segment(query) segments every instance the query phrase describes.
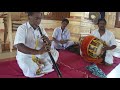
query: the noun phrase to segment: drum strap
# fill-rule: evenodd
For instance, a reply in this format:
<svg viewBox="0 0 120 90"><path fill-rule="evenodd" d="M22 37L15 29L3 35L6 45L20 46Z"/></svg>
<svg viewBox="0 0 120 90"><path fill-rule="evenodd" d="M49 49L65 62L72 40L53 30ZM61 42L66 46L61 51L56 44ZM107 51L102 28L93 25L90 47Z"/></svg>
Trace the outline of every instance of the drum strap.
<svg viewBox="0 0 120 90"><path fill-rule="evenodd" d="M34 56L36 55L32 55L32 60L35 62L37 62L37 59L39 59ZM38 47L38 43L39 41L37 37L35 44L35 49ZM26 37L27 35L28 26L26 22L26 28L27 26L26 33Z"/></svg>
<svg viewBox="0 0 120 90"><path fill-rule="evenodd" d="M32 55L32 59L34 63L35 62L38 66L38 68L36 72L36 75L40 75L41 71L40 65L41 67L41 65L39 61L41 60L34 55ZM35 49L37 49L39 40L38 39L37 37L35 44Z"/></svg>
<svg viewBox="0 0 120 90"><path fill-rule="evenodd" d="M32 55L32 59L35 63L37 59L35 56L35 55ZM35 43L35 50L38 46L38 38Z"/></svg>
<svg viewBox="0 0 120 90"><path fill-rule="evenodd" d="M40 75L41 70L40 67L41 64L38 62L41 60L34 55L32 55L32 59L34 63L35 62L38 66L38 68L36 72L37 75ZM38 36L35 42L35 49L37 49L39 41ZM26 24L27 28L26 33L27 34L28 27L26 22ZM26 36L27 36L27 35L26 34Z"/></svg>
<svg viewBox="0 0 120 90"><path fill-rule="evenodd" d="M105 63L106 51L105 51L101 57L102 57L103 61L101 62Z"/></svg>

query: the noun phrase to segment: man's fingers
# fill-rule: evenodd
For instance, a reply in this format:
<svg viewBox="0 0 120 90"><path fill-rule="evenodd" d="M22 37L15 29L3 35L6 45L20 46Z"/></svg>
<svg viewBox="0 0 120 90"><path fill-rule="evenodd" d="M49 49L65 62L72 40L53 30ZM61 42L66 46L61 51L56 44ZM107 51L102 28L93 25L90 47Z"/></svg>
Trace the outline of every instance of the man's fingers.
<svg viewBox="0 0 120 90"><path fill-rule="evenodd" d="M46 40L47 39L48 41L48 37L44 36L41 37Z"/></svg>

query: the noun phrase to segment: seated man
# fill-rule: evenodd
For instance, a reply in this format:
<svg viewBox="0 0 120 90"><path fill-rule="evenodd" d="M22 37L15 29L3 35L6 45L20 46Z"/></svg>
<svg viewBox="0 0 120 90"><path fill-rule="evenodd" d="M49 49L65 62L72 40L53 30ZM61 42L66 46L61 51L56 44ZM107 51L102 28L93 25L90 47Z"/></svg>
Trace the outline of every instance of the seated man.
<svg viewBox="0 0 120 90"><path fill-rule="evenodd" d="M39 30L39 25L41 21L42 13L40 12L28 12L28 15L29 21L18 27L15 38L14 45L17 49L17 57L16 55L17 62L19 66L22 70L24 75L27 77L38 77L43 76L43 75L53 71L54 69L53 70L53 65L49 56L47 52L49 48L53 57L55 60L55 62L57 62L59 54L57 50L50 49L51 46L50 47L50 42L44 29L40 27L40 28ZM42 32L44 36L41 36L40 32L39 31L41 28L41 32ZM46 43L43 42L43 38L46 42ZM46 49L47 47L48 49Z"/></svg>
<svg viewBox="0 0 120 90"><path fill-rule="evenodd" d="M105 52L103 56L103 57L105 64L110 65L114 64L113 63L113 59L112 50L116 48L116 44L115 37L112 32L108 31L105 27L107 22L106 21L105 19L99 19L98 21L98 25L99 29L96 30L91 33L91 35L92 35L104 41L107 45L107 46L103 48L103 52Z"/></svg>
<svg viewBox="0 0 120 90"><path fill-rule="evenodd" d="M70 46L74 44L74 42L72 41L70 41L70 33L68 29L66 27L69 23L68 19L63 19L60 27L55 28L55 29L52 36L53 37L52 48L59 49L65 49Z"/></svg>

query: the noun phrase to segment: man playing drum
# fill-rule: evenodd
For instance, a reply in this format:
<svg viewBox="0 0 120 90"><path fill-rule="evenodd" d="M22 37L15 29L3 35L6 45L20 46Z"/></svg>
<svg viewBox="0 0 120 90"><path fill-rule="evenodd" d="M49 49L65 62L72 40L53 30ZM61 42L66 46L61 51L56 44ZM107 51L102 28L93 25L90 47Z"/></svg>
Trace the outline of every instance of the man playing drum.
<svg viewBox="0 0 120 90"><path fill-rule="evenodd" d="M101 50L105 52L103 56L103 59L105 60L103 60L106 65L112 65L113 63L113 59L112 50L116 48L116 44L115 37L112 32L108 31L106 28L106 23L107 23L105 19L99 19L98 22L98 26L99 28L98 29L93 31L91 34L92 35L98 38L99 39L103 40L107 45L108 46L106 46Z"/></svg>

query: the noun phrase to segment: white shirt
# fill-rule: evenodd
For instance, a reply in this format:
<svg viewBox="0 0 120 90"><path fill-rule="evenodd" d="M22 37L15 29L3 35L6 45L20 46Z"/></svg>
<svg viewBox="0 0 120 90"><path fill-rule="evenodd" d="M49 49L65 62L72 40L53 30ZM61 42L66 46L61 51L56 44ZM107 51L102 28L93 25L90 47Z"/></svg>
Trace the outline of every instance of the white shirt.
<svg viewBox="0 0 120 90"><path fill-rule="evenodd" d="M35 45L37 44L35 44L37 37L39 41L39 44L37 50L38 50L42 47L43 43L43 39L42 41L40 33L38 29L38 27L35 31L33 28L29 23L28 21L27 23L25 23L22 25L18 27L15 38L14 43L14 45L16 45L20 43L21 43L28 47L32 49L35 49ZM33 56L29 54L25 54L17 50L17 57L16 55L17 60L22 60L23 58L22 57L26 56L24 57L29 57ZM43 34L43 35L48 36L44 29L40 27Z"/></svg>
<svg viewBox="0 0 120 90"><path fill-rule="evenodd" d="M55 27L52 37L56 38L58 41L63 40L69 40L70 38L70 33L68 29L66 27L62 33L62 31L61 27L57 27L56 29Z"/></svg>
<svg viewBox="0 0 120 90"><path fill-rule="evenodd" d="M116 45L115 37L114 34L106 29L104 34L101 36L100 35L98 28L97 30L95 30L90 34L106 42L106 44L110 46L115 45Z"/></svg>

